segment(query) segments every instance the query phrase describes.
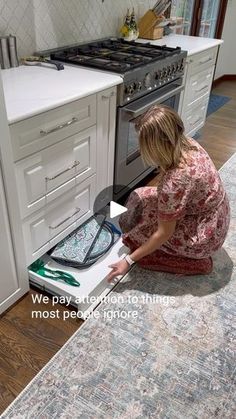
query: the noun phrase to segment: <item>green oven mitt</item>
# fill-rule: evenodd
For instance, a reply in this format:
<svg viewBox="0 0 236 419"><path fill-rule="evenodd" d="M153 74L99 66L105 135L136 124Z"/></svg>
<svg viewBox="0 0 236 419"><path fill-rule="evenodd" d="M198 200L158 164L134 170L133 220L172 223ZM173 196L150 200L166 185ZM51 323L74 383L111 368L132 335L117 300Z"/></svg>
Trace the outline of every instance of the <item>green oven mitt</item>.
<svg viewBox="0 0 236 419"><path fill-rule="evenodd" d="M46 268L44 263L42 259L39 259L29 266L29 269L34 272L43 277L51 279L56 281L61 280L68 284L69 285L78 287L80 284L72 275L63 271L59 270L53 270L49 268Z"/></svg>

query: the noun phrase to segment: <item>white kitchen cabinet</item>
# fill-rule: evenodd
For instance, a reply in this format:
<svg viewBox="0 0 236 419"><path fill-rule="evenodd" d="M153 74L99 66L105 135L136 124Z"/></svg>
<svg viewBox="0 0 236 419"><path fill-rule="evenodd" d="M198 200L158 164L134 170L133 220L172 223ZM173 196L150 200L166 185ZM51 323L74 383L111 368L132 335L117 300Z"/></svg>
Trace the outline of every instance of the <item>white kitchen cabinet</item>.
<svg viewBox="0 0 236 419"><path fill-rule="evenodd" d="M9 223L7 212L6 202L4 190L1 169L0 172L0 232L0 264L1 268L0 281L0 313L6 308L8 299L17 292L19 286L16 271L12 244Z"/></svg>
<svg viewBox="0 0 236 419"><path fill-rule="evenodd" d="M29 290L29 278L33 279L33 273L28 271L28 267L38 258L47 258L46 252L69 234L93 214L93 206L96 195L102 190L113 183L114 150L115 146L116 86L123 81L120 76L65 65L64 72L55 72L47 68L21 66L0 72L0 112L1 134L0 152L4 186L7 203L8 226L12 245L5 248L4 259L7 260L7 255L11 250L13 259L12 272L16 274L11 283L9 270L7 287L1 276L0 289L0 311L4 310ZM87 275L78 270L81 286L77 292L86 296L91 293L95 295L105 292L107 285L104 281L104 261L100 260ZM75 290L67 284L39 277L33 282L52 293L56 292L60 295L75 295ZM121 247L120 243L109 252L107 265L117 259L118 252ZM1 247L6 240L2 235ZM4 82L4 99L1 78Z"/></svg>
<svg viewBox="0 0 236 419"><path fill-rule="evenodd" d="M192 106L195 102L204 97L210 98L209 97L211 89L212 81L212 80L214 69L214 65L212 68L212 66L204 70L193 74L189 76L188 83L188 88L185 94L184 102L183 105L185 110L188 111Z"/></svg>
<svg viewBox="0 0 236 419"><path fill-rule="evenodd" d="M191 74L202 71L204 69L210 66L214 66L215 65L218 49L218 45L213 47L205 50L196 54L190 55L187 59L188 64L189 62L189 69Z"/></svg>
<svg viewBox="0 0 236 419"><path fill-rule="evenodd" d="M96 172L96 124L92 127L75 134L54 145L40 151L15 163L16 178L18 189L18 195L22 219L36 211L45 207L45 205L66 192L71 186L82 182ZM68 182L71 178L75 181Z"/></svg>
<svg viewBox="0 0 236 419"><path fill-rule="evenodd" d="M206 117L207 109L215 67L217 54L218 46L217 46L187 57L186 62L186 67L184 79L184 91L182 95L179 108L179 112L184 123L186 135L193 136L198 130L204 126Z"/></svg>
<svg viewBox="0 0 236 419"><path fill-rule="evenodd" d="M185 129L187 133L194 133L198 131L202 126L203 121L205 121L206 117L207 109L208 105L209 97L205 96L200 101L196 101L196 103L193 103L190 108L186 113L185 118Z"/></svg>
<svg viewBox="0 0 236 419"><path fill-rule="evenodd" d="M58 282L38 275L29 269L30 280L36 285L54 294L71 296L71 303L84 310L90 311L98 304L90 301L85 304L76 304L76 298L97 297L106 295L114 285L107 283L105 278L109 271L108 265L118 260L127 250L123 245L121 239L111 248L109 252L94 265L88 269L78 270L60 265L50 259L47 252L93 215L94 202L97 196L101 196L100 203L107 204L112 198L111 194L107 194L107 189L111 192L113 184L115 144L116 112L116 87L112 87L98 93L10 125L11 143L13 151L14 169L18 192L17 194L23 239L25 258L25 265L28 267L39 258L45 261L51 269L60 269L71 274L80 282L81 286L77 288L60 281ZM100 193L105 190L105 195Z"/></svg>
<svg viewBox="0 0 236 419"><path fill-rule="evenodd" d="M72 219L67 219L68 226L58 235L53 238L49 238L50 231L47 227L48 223L42 212L35 214L35 218L27 219L24 227L25 231L25 243L31 243L31 248L28 254L28 262L35 260L40 255L47 267L53 269L62 269L63 271L73 275L76 280L80 283L80 287L74 287L62 282L55 281L41 276L30 270L30 278L32 283L41 288L53 294L66 296L71 298L71 303L78 309L80 317L85 318L96 306L99 302L99 299L103 298L110 292L114 284L107 284L106 277L110 270L108 266L127 254L128 250L122 243L121 237L105 256L100 259L93 265L86 269L78 270L74 268L62 266L51 259L46 253L43 256L42 253L47 251L69 233L81 224L80 217L76 223L70 224ZM96 186L96 194L87 193L85 197L85 204L90 195L90 204L87 204L85 216L92 215L91 205L94 201L95 197L99 195L101 205L107 203L112 198L108 192L112 190L108 187L113 185L115 142L116 108L116 87L98 93L96 103L97 110L96 117L96 171L94 175L78 186L87 185L90 179L94 179ZM55 211L59 214L61 210L64 214L63 205L58 205L55 200L52 205L54 209L50 212L48 205L46 210L51 214ZM37 231L36 238L42 237L42 242L33 244L34 236L33 232L36 227ZM32 246L41 249L32 254ZM55 220L59 217L55 215L54 219L56 223L60 224L60 221ZM72 197L73 189L66 193ZM40 248L44 241L44 247ZM68 206L70 201L66 200ZM52 219L51 215L47 219ZM76 204L72 209L75 210Z"/></svg>
<svg viewBox="0 0 236 419"><path fill-rule="evenodd" d="M9 131L8 127L4 100L2 88L1 73L0 69L0 124L1 128L0 159L0 264L1 268L0 279L0 314L13 304L28 291L29 287L22 243L23 240L17 211L16 188L16 182L12 174L14 170L13 165L11 152ZM6 194L6 178L10 180L8 183L10 187Z"/></svg>
<svg viewBox="0 0 236 419"><path fill-rule="evenodd" d="M78 185L70 188L68 192L64 194L50 204L45 205L41 211L38 211L26 219L23 223L23 229L25 248L27 261L27 265L29 265L73 231L77 227L93 215L93 205L96 195L95 175L94 175Z"/></svg>
<svg viewBox="0 0 236 419"><path fill-rule="evenodd" d="M10 125L10 129L14 159L16 161L56 143L74 134L94 125L96 121L96 95L92 95L70 103L52 110L42 113L38 115Z"/></svg>

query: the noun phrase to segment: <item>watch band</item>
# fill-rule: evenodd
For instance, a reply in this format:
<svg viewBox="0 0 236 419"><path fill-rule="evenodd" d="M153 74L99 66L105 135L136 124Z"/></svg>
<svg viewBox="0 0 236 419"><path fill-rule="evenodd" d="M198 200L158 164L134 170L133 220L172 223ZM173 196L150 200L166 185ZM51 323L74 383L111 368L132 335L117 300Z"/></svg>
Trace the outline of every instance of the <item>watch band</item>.
<svg viewBox="0 0 236 419"><path fill-rule="evenodd" d="M135 260L134 262L128 254L127 256L126 254L125 259L130 266L133 266L131 265L135 264Z"/></svg>

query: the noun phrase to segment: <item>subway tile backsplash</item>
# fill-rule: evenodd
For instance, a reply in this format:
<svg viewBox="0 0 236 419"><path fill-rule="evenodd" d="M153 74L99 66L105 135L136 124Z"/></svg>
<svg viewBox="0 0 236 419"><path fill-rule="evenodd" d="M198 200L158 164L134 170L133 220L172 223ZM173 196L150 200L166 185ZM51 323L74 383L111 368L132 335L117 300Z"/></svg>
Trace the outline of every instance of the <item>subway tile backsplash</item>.
<svg viewBox="0 0 236 419"><path fill-rule="evenodd" d="M11 34L17 36L18 57L32 54L35 50L43 50L65 45L92 40L104 37L119 35L119 29L127 9L134 7L137 15L142 14L146 10L154 5L155 0L0 0L0 35L6 35Z"/></svg>

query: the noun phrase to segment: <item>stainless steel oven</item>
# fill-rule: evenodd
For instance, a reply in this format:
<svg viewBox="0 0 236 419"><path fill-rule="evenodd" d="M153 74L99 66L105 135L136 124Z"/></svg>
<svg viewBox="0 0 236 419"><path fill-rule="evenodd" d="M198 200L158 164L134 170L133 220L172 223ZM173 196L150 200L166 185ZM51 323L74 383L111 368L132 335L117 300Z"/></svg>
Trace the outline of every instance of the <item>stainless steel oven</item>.
<svg viewBox="0 0 236 419"><path fill-rule="evenodd" d="M165 104L178 110L179 101L187 53L177 46L175 48L164 45L153 45L149 42L129 42L122 39L110 38L61 48L50 51L50 59L65 62L69 64L98 69L118 74L122 77L123 81L117 88L117 119L114 187L114 198L118 199L154 169L144 166L139 153L138 138L134 126L134 119L155 104ZM45 55L44 51L39 55Z"/></svg>
<svg viewBox="0 0 236 419"><path fill-rule="evenodd" d="M183 89L182 78L180 78L138 99L127 105L118 108L117 113L116 151L115 160L114 198L119 199L127 188L132 188L141 180L154 169L153 168L145 166L140 155L139 150L138 136L134 124L136 118L147 111L152 105L161 104L169 106L178 111L180 96L181 92Z"/></svg>

